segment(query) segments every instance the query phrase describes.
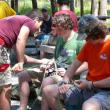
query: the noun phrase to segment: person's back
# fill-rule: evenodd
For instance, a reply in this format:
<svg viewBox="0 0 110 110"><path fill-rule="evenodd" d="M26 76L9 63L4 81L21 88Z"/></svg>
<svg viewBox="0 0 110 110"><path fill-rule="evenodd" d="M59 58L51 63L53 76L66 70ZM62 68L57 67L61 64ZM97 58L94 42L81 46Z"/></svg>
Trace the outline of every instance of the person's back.
<svg viewBox="0 0 110 110"><path fill-rule="evenodd" d="M14 15L16 15L16 12L10 7L6 1L0 1L0 19L2 19L2 18Z"/></svg>
<svg viewBox="0 0 110 110"><path fill-rule="evenodd" d="M35 31L34 24L35 24L33 20L26 16L15 15L15 16L6 17L6 18L0 20L0 25L1 23L0 28L0 34L1 38L3 38L4 39L7 46L10 47L17 42L16 41L16 40L19 34L20 30L23 25L29 27L30 28L30 32L34 32Z"/></svg>

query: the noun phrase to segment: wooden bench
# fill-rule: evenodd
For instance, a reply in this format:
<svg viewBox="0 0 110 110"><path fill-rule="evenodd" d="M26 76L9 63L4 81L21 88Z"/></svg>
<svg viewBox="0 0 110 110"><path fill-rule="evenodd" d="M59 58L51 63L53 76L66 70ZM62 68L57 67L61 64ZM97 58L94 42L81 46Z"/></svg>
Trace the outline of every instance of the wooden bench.
<svg viewBox="0 0 110 110"><path fill-rule="evenodd" d="M45 45L41 45L40 47L40 51L43 51L47 53L51 53L54 54L55 46Z"/></svg>

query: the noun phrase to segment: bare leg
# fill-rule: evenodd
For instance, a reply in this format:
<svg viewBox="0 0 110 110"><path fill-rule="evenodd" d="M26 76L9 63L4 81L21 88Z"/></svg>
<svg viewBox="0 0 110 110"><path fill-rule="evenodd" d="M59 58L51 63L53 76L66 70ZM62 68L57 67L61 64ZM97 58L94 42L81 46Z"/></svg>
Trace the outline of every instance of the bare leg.
<svg viewBox="0 0 110 110"><path fill-rule="evenodd" d="M47 103L46 98L43 92L42 93L42 99L41 106L41 110L49 110L48 101ZM54 83L53 79L49 77L48 77L44 79L42 83L42 88L46 87L46 86Z"/></svg>
<svg viewBox="0 0 110 110"><path fill-rule="evenodd" d="M12 89L11 85L7 85L5 86L4 86L2 90L0 92L0 110L11 110L10 99L11 93L11 89Z"/></svg>
<svg viewBox="0 0 110 110"><path fill-rule="evenodd" d="M29 83L30 79L31 80L29 75L27 74L29 73L22 74L22 72L19 76L20 92L20 110L26 110L27 108L28 100L30 92Z"/></svg>
<svg viewBox="0 0 110 110"><path fill-rule="evenodd" d="M49 106L52 110L58 110L57 101L56 103L56 98L58 94L58 89L57 85L49 85L43 88L43 92L45 97L45 99L47 102ZM46 109L45 108L45 110L46 110Z"/></svg>
<svg viewBox="0 0 110 110"><path fill-rule="evenodd" d="M99 103L97 102L93 99L90 99L85 102L84 103L82 109L83 110L102 110Z"/></svg>

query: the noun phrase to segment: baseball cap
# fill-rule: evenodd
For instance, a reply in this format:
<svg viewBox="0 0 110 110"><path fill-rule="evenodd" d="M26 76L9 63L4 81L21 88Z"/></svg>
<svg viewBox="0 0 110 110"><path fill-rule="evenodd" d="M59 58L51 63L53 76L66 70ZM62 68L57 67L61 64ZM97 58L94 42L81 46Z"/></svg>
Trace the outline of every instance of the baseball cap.
<svg viewBox="0 0 110 110"><path fill-rule="evenodd" d="M43 7L41 11L43 12L47 12L47 10L48 12L47 7Z"/></svg>
<svg viewBox="0 0 110 110"><path fill-rule="evenodd" d="M85 15L80 18L78 24L78 31L79 37L83 37L85 38L89 33L90 33L93 28L94 28L98 25L100 20L95 16L93 15L88 14L90 15ZM84 37L84 36L85 36L85 37Z"/></svg>

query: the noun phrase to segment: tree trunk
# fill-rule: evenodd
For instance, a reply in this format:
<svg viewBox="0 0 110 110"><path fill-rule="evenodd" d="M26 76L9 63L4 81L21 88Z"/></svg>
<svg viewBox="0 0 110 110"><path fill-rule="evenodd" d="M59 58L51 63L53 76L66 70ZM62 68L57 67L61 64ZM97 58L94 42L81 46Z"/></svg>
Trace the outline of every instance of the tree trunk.
<svg viewBox="0 0 110 110"><path fill-rule="evenodd" d="M93 14L97 16L98 14L98 0L91 0L91 14Z"/></svg>
<svg viewBox="0 0 110 110"><path fill-rule="evenodd" d="M57 10L56 4L56 0L51 0L51 4L52 14L53 16L54 14Z"/></svg>
<svg viewBox="0 0 110 110"><path fill-rule="evenodd" d="M107 16L107 0L100 0L100 6L99 15L103 16Z"/></svg>
<svg viewBox="0 0 110 110"><path fill-rule="evenodd" d="M78 7L80 3L79 4L79 0L75 0L74 3L75 1L74 6L77 7Z"/></svg>
<svg viewBox="0 0 110 110"><path fill-rule="evenodd" d="M32 0L32 5L33 9L37 9L38 8L37 5L37 0Z"/></svg>
<svg viewBox="0 0 110 110"><path fill-rule="evenodd" d="M82 16L84 13L84 7L83 0L80 0L80 15Z"/></svg>
<svg viewBox="0 0 110 110"><path fill-rule="evenodd" d="M18 14L18 0L11 0L11 6Z"/></svg>
<svg viewBox="0 0 110 110"><path fill-rule="evenodd" d="M70 0L70 10L73 11L74 11L74 0Z"/></svg>
<svg viewBox="0 0 110 110"><path fill-rule="evenodd" d="M14 0L11 0L11 6L14 10Z"/></svg>
<svg viewBox="0 0 110 110"><path fill-rule="evenodd" d="M107 0L108 3L110 3L110 0Z"/></svg>

